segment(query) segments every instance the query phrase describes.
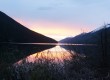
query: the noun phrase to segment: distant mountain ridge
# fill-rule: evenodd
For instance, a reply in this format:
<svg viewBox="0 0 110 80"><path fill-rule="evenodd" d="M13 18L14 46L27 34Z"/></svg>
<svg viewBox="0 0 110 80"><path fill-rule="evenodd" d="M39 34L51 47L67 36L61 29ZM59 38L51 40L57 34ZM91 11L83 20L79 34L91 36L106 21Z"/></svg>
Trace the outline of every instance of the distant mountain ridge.
<svg viewBox="0 0 110 80"><path fill-rule="evenodd" d="M104 28L101 28L101 29L89 32L90 33L83 33L78 35L74 37L72 37L66 38L60 41L62 43L67 43L80 44L100 44L102 39L104 38ZM108 43L110 43L110 27L106 27L106 32L107 34L106 33ZM108 26L110 26L110 24L105 25Z"/></svg>
<svg viewBox="0 0 110 80"><path fill-rule="evenodd" d="M4 13L0 11L0 42L12 42L27 43L54 43L58 42L54 40L41 34L40 34L29 29L17 22L10 17Z"/></svg>

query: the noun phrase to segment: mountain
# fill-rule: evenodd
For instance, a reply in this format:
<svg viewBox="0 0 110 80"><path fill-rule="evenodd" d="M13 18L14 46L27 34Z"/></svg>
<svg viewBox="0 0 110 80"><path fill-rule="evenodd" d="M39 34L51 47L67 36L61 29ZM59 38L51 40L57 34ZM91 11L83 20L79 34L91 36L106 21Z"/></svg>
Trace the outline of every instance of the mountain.
<svg viewBox="0 0 110 80"><path fill-rule="evenodd" d="M110 46L109 48L110 44L110 24L106 24L108 25L103 26L103 28L99 28L101 29L90 31L92 32L84 33L80 34L74 37L68 38L66 38L60 41L60 43L64 43L77 44L97 44L95 45L91 45L93 46L87 45L81 45L65 46L61 46L66 49L71 50L78 54L82 54L86 56L85 58L88 63L92 66L93 66L97 67L95 66L102 67L107 66L107 67L109 66L110 68L110 62L109 64L110 60Z"/></svg>
<svg viewBox="0 0 110 80"><path fill-rule="evenodd" d="M78 35L74 37L72 37L66 38L60 41L62 43L67 43L80 44L101 44L102 40L104 41L105 37L107 38L108 43L110 43L110 27L105 27L107 28L100 28L102 29L92 31L88 33L83 33ZM110 24L105 25L108 26L110 26ZM105 35L106 32L106 37ZM106 31L105 32L105 30L106 30Z"/></svg>
<svg viewBox="0 0 110 80"><path fill-rule="evenodd" d="M41 34L35 32L27 28L16 21L4 13L0 11L0 42L12 42L27 43L54 43L58 42L54 40Z"/></svg>

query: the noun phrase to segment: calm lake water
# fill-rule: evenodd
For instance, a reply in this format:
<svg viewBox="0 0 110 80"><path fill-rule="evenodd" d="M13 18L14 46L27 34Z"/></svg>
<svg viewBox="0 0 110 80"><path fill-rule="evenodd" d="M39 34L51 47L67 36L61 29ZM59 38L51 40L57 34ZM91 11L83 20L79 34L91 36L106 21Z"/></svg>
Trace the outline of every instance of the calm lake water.
<svg viewBox="0 0 110 80"><path fill-rule="evenodd" d="M64 43L66 44L62 43L3 43L1 44L2 48L1 46L1 52L3 53L7 53L2 55L4 56L1 56L1 59L2 57L4 61L6 58L6 62L11 63L15 63L17 61L21 62L23 60L30 62L35 62L36 60L36 62L40 60L44 61L47 60L55 62L63 62L65 60L70 60L73 55L81 53L84 54L89 54L87 53L91 54L96 53L96 50L94 49L98 49L95 47L93 47L98 45L90 44L70 44ZM9 58L10 57L12 58Z"/></svg>
<svg viewBox="0 0 110 80"><path fill-rule="evenodd" d="M87 77L88 73L91 77L92 74L94 78L94 72L91 71L90 67L93 66L99 66L102 59L101 52L101 48L99 45L91 44L61 44L51 43L53 44L47 43L14 43L6 44L8 43L4 44L6 45L2 44L0 50L2 54L1 55L1 61L4 65L4 61L7 64L15 64L14 68L18 75L18 77L20 72L20 75L23 70L23 75L26 71L26 78L27 78L30 73L30 71L33 72L38 75L41 74L43 75L48 74L51 76L53 76L49 74L51 73L51 74L55 73L54 77L56 77L56 74L58 74L57 76L63 77L67 76L69 80L69 76L76 74L76 77L73 76L73 78L74 80L77 76L79 79L79 76L78 75ZM58 79L61 80L63 79ZM94 71L96 71L95 69ZM88 57L89 56L91 57ZM83 72L80 72L81 71ZM39 73L36 73L37 72ZM28 75L27 74L28 72ZM63 76L60 76L61 75Z"/></svg>
<svg viewBox="0 0 110 80"><path fill-rule="evenodd" d="M63 60L70 60L72 55L75 53L73 52L71 52L71 53L67 50L59 46L55 46L55 47L45 50L42 51L34 54L27 57L27 59L29 62L33 62L39 60L50 60L56 62L63 62Z"/></svg>
<svg viewBox="0 0 110 80"><path fill-rule="evenodd" d="M49 49L43 50L39 52L37 52L27 57L26 56L26 61L31 62L35 62L36 60L36 62L40 60L44 61L47 60L59 63L61 63L65 60L71 60L71 56L72 58L74 54L75 56L75 52L72 50L67 50L67 49L60 46L67 46L71 47L76 46L84 46L85 44L71 44L57 43L59 44L53 43L28 43L29 46L29 44L38 45L43 45L41 46L48 45L57 45L54 47ZM92 46L95 44L86 44L87 47L88 46ZM28 44L26 43L18 43L21 44Z"/></svg>

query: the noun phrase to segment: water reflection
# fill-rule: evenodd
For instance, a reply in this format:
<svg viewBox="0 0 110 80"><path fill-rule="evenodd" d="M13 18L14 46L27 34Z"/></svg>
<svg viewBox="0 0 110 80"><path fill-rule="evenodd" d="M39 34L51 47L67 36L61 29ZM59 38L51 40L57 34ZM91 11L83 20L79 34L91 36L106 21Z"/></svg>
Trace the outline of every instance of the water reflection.
<svg viewBox="0 0 110 80"><path fill-rule="evenodd" d="M26 59L28 62L32 62L36 61L37 62L39 60L47 60L56 62L60 62L60 63L64 61L65 60L70 60L71 59L71 55L75 54L74 53L74 52L67 51L67 50L59 46L56 46L56 47L46 50L36 53L27 57Z"/></svg>
<svg viewBox="0 0 110 80"><path fill-rule="evenodd" d="M26 43L18 43L16 44L20 44L23 45L21 44L27 45L31 45L29 44L35 45L43 46L46 45L46 46L53 45L57 45L57 46L50 49L44 50L40 52L35 53L27 57L26 60L28 62L38 62L40 59L40 61L44 61L45 63L46 60L54 62L60 62L60 63L64 61L65 60L70 60L71 59L71 55L72 57L77 51L73 49L78 49L79 46L83 47L86 46L90 46L90 47L94 45L94 46L98 46L95 44L75 44L61 43L28 43L28 44ZM22 61L21 59L20 63Z"/></svg>

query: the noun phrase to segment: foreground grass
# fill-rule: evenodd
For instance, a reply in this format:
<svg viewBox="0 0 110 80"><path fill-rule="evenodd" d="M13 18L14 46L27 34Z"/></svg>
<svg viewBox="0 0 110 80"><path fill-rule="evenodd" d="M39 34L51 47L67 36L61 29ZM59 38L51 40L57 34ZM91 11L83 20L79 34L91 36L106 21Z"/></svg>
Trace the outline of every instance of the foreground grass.
<svg viewBox="0 0 110 80"><path fill-rule="evenodd" d="M65 61L61 64L62 63L57 63L52 60L42 59L41 58L38 62L38 60L33 63L29 63L25 60L23 60L21 64L17 64L11 67L10 68L8 72L8 77L7 77L8 79L6 80L101 80L106 79L101 77L101 76L99 77L97 76L96 71L89 68L89 64L88 66L87 63L84 58L85 57L80 56L76 55L78 56L75 56L71 59L73 60L63 60ZM106 78L107 80L110 76L107 76Z"/></svg>
<svg viewBox="0 0 110 80"><path fill-rule="evenodd" d="M0 80L109 80L110 78L109 72L106 76L103 77L98 71L98 67L97 69L95 68L91 68L91 66L88 62L88 60L85 56L81 55L71 55L70 59L68 60L69 59L64 59L63 62L55 62L55 60L54 59L50 59L46 58L47 57L37 59L37 57L35 62L30 62L26 59L23 60L19 63L14 64L14 65L9 67L5 70L4 71L3 76L2 74L3 78ZM61 60L56 60L59 61Z"/></svg>

